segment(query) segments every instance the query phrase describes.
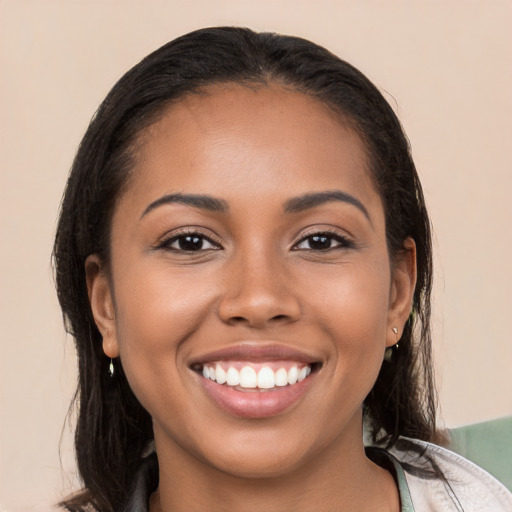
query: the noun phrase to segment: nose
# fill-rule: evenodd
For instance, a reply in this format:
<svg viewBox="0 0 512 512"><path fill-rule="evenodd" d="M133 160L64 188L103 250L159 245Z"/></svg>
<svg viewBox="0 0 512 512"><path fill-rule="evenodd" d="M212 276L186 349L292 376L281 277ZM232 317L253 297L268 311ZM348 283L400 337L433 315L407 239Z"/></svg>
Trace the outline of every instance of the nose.
<svg viewBox="0 0 512 512"><path fill-rule="evenodd" d="M294 290L296 284L283 266L278 263L276 257L259 258L253 256L236 260L226 272L227 276L224 281L224 292L218 306L218 314L221 320L230 325L242 325L253 328L262 329L278 325L295 322L300 318L301 312L300 300Z"/></svg>

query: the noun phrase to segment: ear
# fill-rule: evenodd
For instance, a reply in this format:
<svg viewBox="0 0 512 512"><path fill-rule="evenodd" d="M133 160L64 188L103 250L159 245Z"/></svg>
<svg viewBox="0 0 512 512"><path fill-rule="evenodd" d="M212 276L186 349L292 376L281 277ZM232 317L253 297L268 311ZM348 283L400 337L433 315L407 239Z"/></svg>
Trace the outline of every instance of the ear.
<svg viewBox="0 0 512 512"><path fill-rule="evenodd" d="M414 240L409 237L404 241L403 248L397 255L393 264L391 280L390 301L390 306L388 314L388 325L386 346L393 346L400 338L405 324L409 316L411 311L416 283L417 274L416 263L416 246ZM398 335L393 332L394 326L398 329Z"/></svg>
<svg viewBox="0 0 512 512"><path fill-rule="evenodd" d="M119 356L119 349L116 330L114 302L109 281L101 260L95 253L86 258L85 267L88 295L91 308L96 325L103 338L103 350L106 355L111 358L115 358Z"/></svg>

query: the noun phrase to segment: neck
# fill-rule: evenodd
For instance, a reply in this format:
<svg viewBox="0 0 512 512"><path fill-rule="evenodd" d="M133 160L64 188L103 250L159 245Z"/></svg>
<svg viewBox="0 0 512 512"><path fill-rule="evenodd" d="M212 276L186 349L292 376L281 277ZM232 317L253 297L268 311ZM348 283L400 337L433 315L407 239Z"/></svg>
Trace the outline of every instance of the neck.
<svg viewBox="0 0 512 512"><path fill-rule="evenodd" d="M335 444L331 444L313 458L283 474L253 478L243 477L221 471L193 457L189 453L177 446L170 450L160 442L155 430L155 437L159 462L160 481L158 490L153 494L150 505L150 512L203 512L207 510L224 511L267 512L271 510L275 512L305 512L378 510L382 512L398 512L400 508L398 492L393 476L369 460L364 453L362 429L357 427L357 434L345 432Z"/></svg>

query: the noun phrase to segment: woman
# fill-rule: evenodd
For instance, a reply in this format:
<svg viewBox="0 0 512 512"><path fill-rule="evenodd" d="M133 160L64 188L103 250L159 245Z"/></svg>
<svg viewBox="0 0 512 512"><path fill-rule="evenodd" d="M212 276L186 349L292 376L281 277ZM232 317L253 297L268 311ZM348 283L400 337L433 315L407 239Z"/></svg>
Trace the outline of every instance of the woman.
<svg viewBox="0 0 512 512"><path fill-rule="evenodd" d="M430 443L436 438L434 393L430 349L431 244L429 222L420 185L400 123L378 90L356 69L309 41L233 28L213 28L190 33L162 47L133 68L117 83L98 110L79 148L66 189L54 249L58 292L67 327L76 339L79 360L78 419L75 447L84 490L63 503L68 510L133 511L302 510L306 511L361 510L510 510L512 499L504 487L470 463ZM363 420L375 446L363 448Z"/></svg>

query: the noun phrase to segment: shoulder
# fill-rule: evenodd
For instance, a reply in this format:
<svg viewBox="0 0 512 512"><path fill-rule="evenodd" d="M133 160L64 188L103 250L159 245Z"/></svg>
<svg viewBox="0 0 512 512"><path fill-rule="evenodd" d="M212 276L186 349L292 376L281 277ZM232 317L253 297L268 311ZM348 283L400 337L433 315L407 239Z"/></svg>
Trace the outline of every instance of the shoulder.
<svg viewBox="0 0 512 512"><path fill-rule="evenodd" d="M512 494L497 480L484 470L456 453L436 445L418 440L404 439L409 445L418 450L404 449L397 447L393 448L388 451L402 466L409 489L415 512L439 511L490 512L512 512ZM439 477L426 477L413 468L431 468L438 469L444 475L444 479Z"/></svg>

